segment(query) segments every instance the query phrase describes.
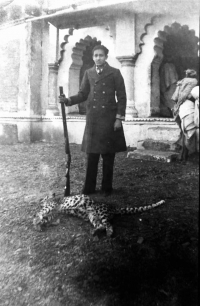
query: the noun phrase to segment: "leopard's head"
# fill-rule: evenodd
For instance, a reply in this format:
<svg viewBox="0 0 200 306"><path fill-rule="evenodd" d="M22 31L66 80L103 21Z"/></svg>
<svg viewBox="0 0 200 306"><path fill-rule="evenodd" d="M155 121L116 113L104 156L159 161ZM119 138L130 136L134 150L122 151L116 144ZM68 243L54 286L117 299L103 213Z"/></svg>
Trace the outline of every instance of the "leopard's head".
<svg viewBox="0 0 200 306"><path fill-rule="evenodd" d="M55 201L55 193L53 194L49 196L49 195L39 200L39 204L41 205L42 209L40 212L35 213L35 215L33 217L33 225L36 230L41 231L43 230L46 225L48 218L44 216L43 211L43 209L48 207L49 206L54 205Z"/></svg>
<svg viewBox="0 0 200 306"><path fill-rule="evenodd" d="M54 192L53 194L45 196L45 197L40 199L39 202L42 207L48 206L49 205L60 204L61 198L60 196L56 196Z"/></svg>

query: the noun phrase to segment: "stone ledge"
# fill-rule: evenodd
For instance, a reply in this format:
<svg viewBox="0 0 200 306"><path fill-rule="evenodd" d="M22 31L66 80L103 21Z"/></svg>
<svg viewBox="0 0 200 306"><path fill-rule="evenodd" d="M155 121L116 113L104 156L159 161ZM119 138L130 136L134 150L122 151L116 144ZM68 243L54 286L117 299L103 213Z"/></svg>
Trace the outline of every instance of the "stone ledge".
<svg viewBox="0 0 200 306"><path fill-rule="evenodd" d="M141 140L137 142L137 149L140 150L145 150L162 151L171 151L179 152L180 150L180 145L173 141L160 141L152 139L144 139L146 140Z"/></svg>
<svg viewBox="0 0 200 306"><path fill-rule="evenodd" d="M51 121L58 120L62 120L62 116L54 116L36 115L27 116L25 115L21 115L16 113L12 115L5 114L1 114L0 119L13 119L32 120L53 120ZM174 119L168 118L132 118L134 119L122 121L125 123L139 122L144 123L149 122L158 123L166 122L169 124L176 125ZM66 118L69 119L74 119L85 120L86 118L86 116L74 114L66 114Z"/></svg>
<svg viewBox="0 0 200 306"><path fill-rule="evenodd" d="M152 161L156 161L167 162L169 163L174 161L177 159L178 153L172 152L155 151L151 150L134 150L136 151L128 152L127 157L128 158L138 159Z"/></svg>
<svg viewBox="0 0 200 306"><path fill-rule="evenodd" d="M149 117L151 118L134 118L130 120L126 120L126 122L138 121L151 122L170 122L175 123L174 119L172 118L153 118Z"/></svg>

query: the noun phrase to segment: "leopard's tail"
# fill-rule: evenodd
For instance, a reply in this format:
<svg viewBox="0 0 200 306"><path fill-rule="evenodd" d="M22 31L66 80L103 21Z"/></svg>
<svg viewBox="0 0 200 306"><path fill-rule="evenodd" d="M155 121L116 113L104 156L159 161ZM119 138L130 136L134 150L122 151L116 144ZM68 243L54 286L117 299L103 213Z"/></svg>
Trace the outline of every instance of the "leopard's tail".
<svg viewBox="0 0 200 306"><path fill-rule="evenodd" d="M166 201L162 200L158 202L157 203L145 206L136 207L132 208L131 207L121 208L116 209L116 213L119 214L133 214L140 213L145 211L150 210L159 206L163 205L165 202Z"/></svg>

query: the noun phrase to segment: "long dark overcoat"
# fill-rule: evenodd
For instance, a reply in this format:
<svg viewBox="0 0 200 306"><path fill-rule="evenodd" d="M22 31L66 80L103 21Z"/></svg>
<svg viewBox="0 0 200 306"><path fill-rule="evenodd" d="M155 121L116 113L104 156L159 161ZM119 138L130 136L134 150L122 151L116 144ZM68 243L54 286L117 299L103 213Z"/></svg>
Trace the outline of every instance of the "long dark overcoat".
<svg viewBox="0 0 200 306"><path fill-rule="evenodd" d="M119 69L114 68L106 64L101 75L97 74L95 66L85 72L81 85L80 90L77 95L70 97L71 105L74 105L86 101L86 125L83 138L81 151L88 153L100 153L100 154L121 152L126 150L126 144L123 130L123 126L119 131L114 131L114 123L116 119L116 115L125 116L126 100L126 95L124 81Z"/></svg>

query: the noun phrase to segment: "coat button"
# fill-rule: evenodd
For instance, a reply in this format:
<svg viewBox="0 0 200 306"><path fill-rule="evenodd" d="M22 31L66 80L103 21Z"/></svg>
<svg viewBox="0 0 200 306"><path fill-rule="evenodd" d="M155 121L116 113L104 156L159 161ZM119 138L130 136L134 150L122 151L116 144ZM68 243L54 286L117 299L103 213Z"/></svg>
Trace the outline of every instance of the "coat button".
<svg viewBox="0 0 200 306"><path fill-rule="evenodd" d="M96 101L96 99L93 100Z"/></svg>
<svg viewBox="0 0 200 306"><path fill-rule="evenodd" d="M102 84L105 85L105 83Z"/></svg>
<svg viewBox="0 0 200 306"><path fill-rule="evenodd" d="M102 108L105 108L105 106L102 106Z"/></svg>
<svg viewBox="0 0 200 306"><path fill-rule="evenodd" d="M96 108L96 106L93 106L93 108Z"/></svg>
<svg viewBox="0 0 200 306"><path fill-rule="evenodd" d="M105 94L104 90L103 93L104 94Z"/></svg>

